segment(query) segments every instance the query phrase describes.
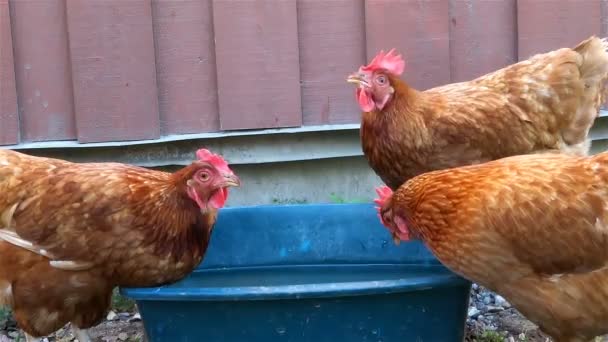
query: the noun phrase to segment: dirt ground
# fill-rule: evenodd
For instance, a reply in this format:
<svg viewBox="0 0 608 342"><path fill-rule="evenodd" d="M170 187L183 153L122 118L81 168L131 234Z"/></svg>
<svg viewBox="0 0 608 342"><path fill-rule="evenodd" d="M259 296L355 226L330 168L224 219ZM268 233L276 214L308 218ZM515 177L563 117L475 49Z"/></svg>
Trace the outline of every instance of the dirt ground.
<svg viewBox="0 0 608 342"><path fill-rule="evenodd" d="M128 313L122 313L117 315L116 319L112 320L105 320L97 326L89 330L92 338L96 342L142 342L146 341L142 322L138 320L133 320L132 314ZM25 342L25 338L22 332L17 329L14 322L10 321L0 322L0 342ZM70 342L76 340L68 326L47 337L47 342Z"/></svg>

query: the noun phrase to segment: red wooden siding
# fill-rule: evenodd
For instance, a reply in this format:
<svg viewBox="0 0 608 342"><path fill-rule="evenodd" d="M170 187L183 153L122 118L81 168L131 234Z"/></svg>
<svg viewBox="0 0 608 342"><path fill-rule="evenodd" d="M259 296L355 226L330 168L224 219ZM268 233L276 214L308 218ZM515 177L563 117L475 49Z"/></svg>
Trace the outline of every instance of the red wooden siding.
<svg viewBox="0 0 608 342"><path fill-rule="evenodd" d="M76 135L68 45L65 2L60 0L36 1L13 1L9 2L11 6L12 32L14 37L15 71L20 112L21 135L23 140L30 141L59 140L74 139Z"/></svg>
<svg viewBox="0 0 608 342"><path fill-rule="evenodd" d="M517 61L517 21L516 0L486 1L472 1L450 0L450 59L451 81L456 82L469 80L501 68Z"/></svg>
<svg viewBox="0 0 608 342"><path fill-rule="evenodd" d="M19 125L17 109L17 98L15 80L10 18L8 0L0 0L0 144L14 144L19 142Z"/></svg>
<svg viewBox="0 0 608 342"><path fill-rule="evenodd" d="M563 0L557 1L517 0L518 32L519 59L525 59L534 54L568 46L572 46L593 34L601 34L601 0Z"/></svg>
<svg viewBox="0 0 608 342"><path fill-rule="evenodd" d="M601 36L604 37L608 36L608 0L601 0Z"/></svg>
<svg viewBox="0 0 608 342"><path fill-rule="evenodd" d="M450 82L450 71L448 9L448 0L428 0L424 1L412 0L393 1L377 0L367 0L365 11L366 36L367 46L367 60L371 59L382 49L386 51L395 46L402 54L405 61L405 72L401 77L415 87L424 89Z"/></svg>
<svg viewBox="0 0 608 342"><path fill-rule="evenodd" d="M246 129L264 127L300 126L302 122L301 109L296 1L268 1L264 0L242 1L229 1L215 0L213 4L219 107L221 112L220 121L221 129Z"/></svg>
<svg viewBox="0 0 608 342"><path fill-rule="evenodd" d="M153 0L153 16L160 119L162 134L195 133L219 130L219 117L217 97L212 8L210 0L191 1Z"/></svg>
<svg viewBox="0 0 608 342"><path fill-rule="evenodd" d="M256 129L360 122L360 111L355 101L353 86L345 82L346 77L382 50L396 49L405 56L406 68L402 78L418 89L471 79L537 53L574 45L593 34L608 36L608 0L465 0L239 0L101 0L79 1L57 0L34 1L0 0L0 145L24 142L75 139L80 142L92 142L151 139L167 135L245 129Z"/></svg>
<svg viewBox="0 0 608 342"><path fill-rule="evenodd" d="M297 4L298 8L298 27L300 58L300 69L302 100L302 117L305 125L355 122L360 118L360 114L357 103L353 100L354 89L345 85L346 76L354 71L365 62L366 51L365 42L365 27L361 24L365 17L363 0L338 0L330 1L308 0L299 0Z"/></svg>
<svg viewBox="0 0 608 342"><path fill-rule="evenodd" d="M67 1L67 10L74 89L74 98L77 121L78 139L82 142L89 142L111 140L157 139L160 135L151 8L150 0L95 0L93 1Z"/></svg>

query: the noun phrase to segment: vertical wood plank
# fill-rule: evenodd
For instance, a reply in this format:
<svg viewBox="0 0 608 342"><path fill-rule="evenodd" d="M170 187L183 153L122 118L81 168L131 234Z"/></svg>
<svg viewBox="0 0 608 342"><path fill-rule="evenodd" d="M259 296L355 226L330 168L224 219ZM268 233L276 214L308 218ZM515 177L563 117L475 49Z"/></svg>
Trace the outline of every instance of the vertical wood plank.
<svg viewBox="0 0 608 342"><path fill-rule="evenodd" d="M269 0L233 1L213 0L213 16L216 45L216 54L218 95L220 114L220 124L222 129L243 129L297 126L302 124L296 1Z"/></svg>
<svg viewBox="0 0 608 342"><path fill-rule="evenodd" d="M517 0L490 1L472 1L450 0L450 52L451 82L457 82L469 80L509 65L517 61Z"/></svg>
<svg viewBox="0 0 608 342"><path fill-rule="evenodd" d="M15 79L12 41L11 30L11 24L8 0L0 0L0 145L15 144L19 142L19 127L17 107L17 99Z"/></svg>
<svg viewBox="0 0 608 342"><path fill-rule="evenodd" d="M21 136L24 141L40 141L74 139L76 135L74 117L73 96L66 21L66 5L65 0L31 1L18 1L14 0L10 2L13 34L14 35L15 71L20 112Z"/></svg>
<svg viewBox="0 0 608 342"><path fill-rule="evenodd" d="M78 139L82 142L93 142L148 139L158 138L160 133L155 68L153 33L150 0L108 0L106 1L68 1L67 6L71 59L73 67L73 79Z"/></svg>
<svg viewBox="0 0 608 342"><path fill-rule="evenodd" d="M608 37L608 0L601 0L601 33L600 37L605 38L603 37ZM608 101L607 99L603 106L603 110L604 109L608 108Z"/></svg>
<svg viewBox="0 0 608 342"><path fill-rule="evenodd" d="M360 65L365 64L366 51L365 42L365 27L364 0L338 0L330 1L308 0L298 0L298 29L301 71L303 121L305 125L347 123L358 122L360 118L360 111L354 96L353 89L345 84L345 79L347 75L357 70Z"/></svg>
<svg viewBox="0 0 608 342"><path fill-rule="evenodd" d="M574 47L576 44L594 34L599 35L601 31L601 5L600 0L549 0L545 1L531 0L518 0L517 4L518 26L518 41L519 59L524 60L537 53L541 53L564 47Z"/></svg>
<svg viewBox="0 0 608 342"><path fill-rule="evenodd" d="M161 0L153 0L152 7L154 30L161 130L162 135L170 134L193 133L215 131L219 130L219 119L217 97L215 59L211 0L187 1Z"/></svg>
<svg viewBox="0 0 608 342"><path fill-rule="evenodd" d="M600 7L601 5L601 36L599 37L608 37L608 0L601 0Z"/></svg>
<svg viewBox="0 0 608 342"><path fill-rule="evenodd" d="M403 55L405 62L405 71L402 77L412 86L418 89L424 89L448 83L450 79L449 32L449 7L448 0L427 0L423 1L413 0L388 1L384 0L366 0L365 8L366 24L367 60L369 61L381 50L387 51L394 47Z"/></svg>

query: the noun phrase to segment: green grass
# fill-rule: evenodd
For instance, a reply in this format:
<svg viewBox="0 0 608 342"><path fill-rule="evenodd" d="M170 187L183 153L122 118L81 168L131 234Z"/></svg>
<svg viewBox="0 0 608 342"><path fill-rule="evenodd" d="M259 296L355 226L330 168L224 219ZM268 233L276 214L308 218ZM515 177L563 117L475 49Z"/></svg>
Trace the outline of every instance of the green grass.
<svg viewBox="0 0 608 342"><path fill-rule="evenodd" d="M284 205L295 204L307 204L308 202L309 201L305 199L289 198L283 198L285 199L277 198L273 198L272 201L272 203L277 205L281 205L286 204Z"/></svg>
<svg viewBox="0 0 608 342"><path fill-rule="evenodd" d="M334 193L330 193L329 196L329 202L337 204L347 204L368 203L372 200L361 198L347 199L341 196ZM299 204L307 204L310 202L304 198L272 198L272 204L280 205Z"/></svg>
<svg viewBox="0 0 608 342"><path fill-rule="evenodd" d="M2 322L9 319L11 315L11 311L9 307L1 306L0 307L0 322Z"/></svg>
<svg viewBox="0 0 608 342"><path fill-rule="evenodd" d="M360 198L350 199L346 199L332 192L329 196L332 203L343 204L348 204L367 203L371 201L364 199Z"/></svg>
<svg viewBox="0 0 608 342"><path fill-rule="evenodd" d="M118 288L115 288L113 293L112 300L112 310L116 312L131 312L135 311L135 301L126 297L122 296L119 292Z"/></svg>
<svg viewBox="0 0 608 342"><path fill-rule="evenodd" d="M482 335L475 340L478 342L502 342L506 339L501 334L495 331L486 330L481 334Z"/></svg>
<svg viewBox="0 0 608 342"><path fill-rule="evenodd" d="M9 328L14 324L12 321L12 312L10 308L6 306L0 306L0 330L5 330Z"/></svg>

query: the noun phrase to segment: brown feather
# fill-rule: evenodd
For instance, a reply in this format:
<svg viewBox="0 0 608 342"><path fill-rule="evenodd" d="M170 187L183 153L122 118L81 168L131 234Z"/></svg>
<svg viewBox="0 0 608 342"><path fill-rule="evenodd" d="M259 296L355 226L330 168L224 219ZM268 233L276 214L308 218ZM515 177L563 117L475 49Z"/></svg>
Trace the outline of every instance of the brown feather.
<svg viewBox="0 0 608 342"><path fill-rule="evenodd" d="M57 269L49 266L50 259L0 240L0 301L13 306L18 324L29 334L35 336L48 335L70 321L80 328L87 328L99 322L108 308L112 289L116 286L155 286L178 280L190 273L201 261L205 253L217 213L216 209L203 212L186 193L186 183L201 166L196 162L173 174L118 163L95 163L77 164L61 160L35 157L7 150L0 150L0 222L11 224L1 228L14 230L20 237L45 250L56 259L93 262L94 267L78 272Z"/></svg>
<svg viewBox="0 0 608 342"><path fill-rule="evenodd" d="M361 130L362 148L371 166L387 185L394 190L408 179L425 172L459 166L475 164L514 155L552 151L587 156L590 145L588 133L605 99L605 82L608 77L608 62L607 43L593 36L572 49L564 48L538 55L467 82L454 83L418 92L396 76L387 75L395 93L382 111L363 112Z"/></svg>
<svg viewBox="0 0 608 342"><path fill-rule="evenodd" d="M503 295L519 310L557 340L579 339L585 341L608 332L608 151L597 156L583 157L560 154L545 154L514 156L481 164L431 172L413 178L398 189L387 203L391 213L405 219L412 234L420 237L443 264L463 276Z"/></svg>

